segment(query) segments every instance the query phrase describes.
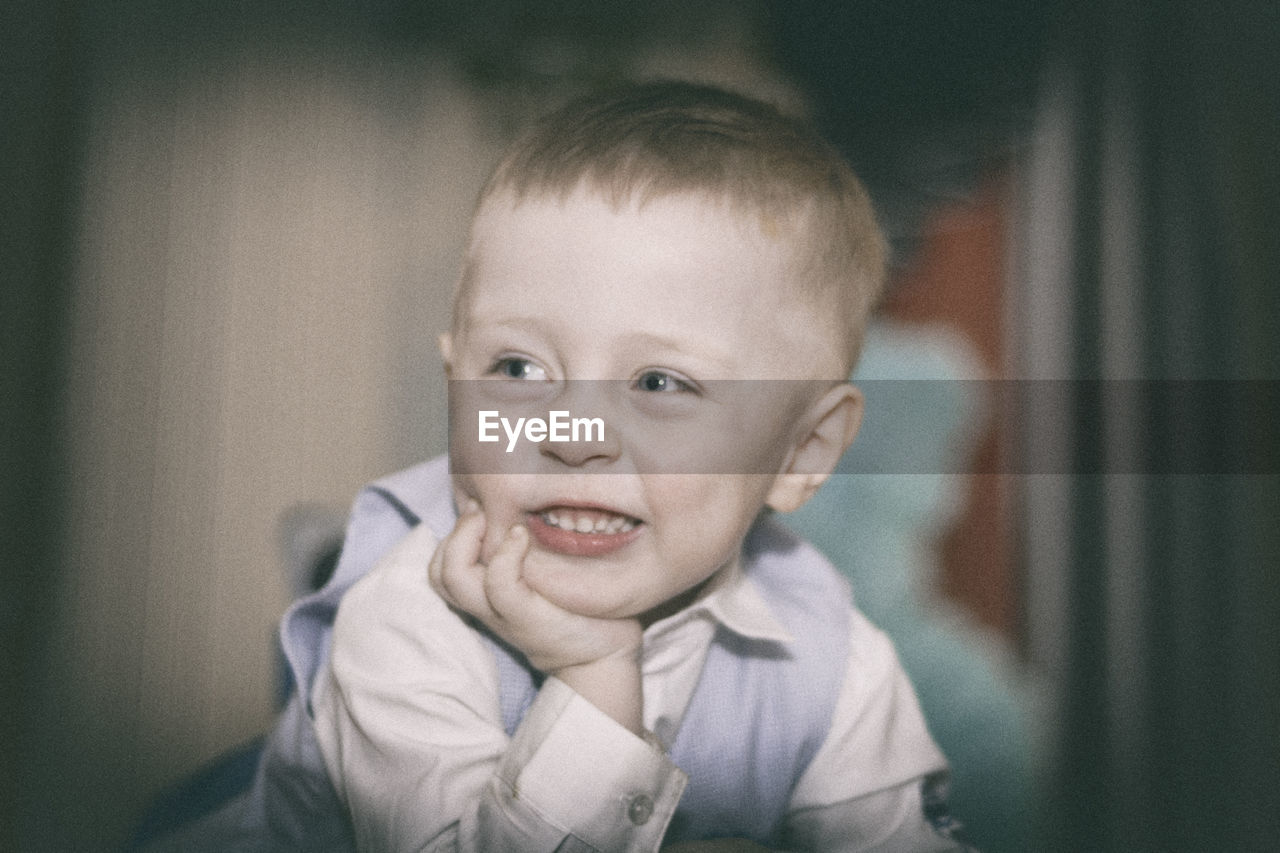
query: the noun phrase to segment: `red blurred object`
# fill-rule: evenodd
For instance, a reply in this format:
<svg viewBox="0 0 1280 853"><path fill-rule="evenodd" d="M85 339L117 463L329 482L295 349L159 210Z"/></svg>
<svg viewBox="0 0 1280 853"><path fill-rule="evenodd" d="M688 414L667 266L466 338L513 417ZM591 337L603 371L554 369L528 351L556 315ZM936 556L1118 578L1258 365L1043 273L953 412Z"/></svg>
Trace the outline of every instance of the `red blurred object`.
<svg viewBox="0 0 1280 853"><path fill-rule="evenodd" d="M1004 285L1006 278L1009 191L1007 177L995 174L982 182L971 197L939 206L927 220L920 247L904 268L895 276L882 311L885 317L904 324L945 324L964 335L980 357L989 378L1005 378ZM1020 638L1021 586L1012 555L1007 476L999 474L971 475L965 510L941 543L943 568L939 592L968 609L979 620L1015 642ZM980 456L973 470L997 472L1003 439L997 412L993 412L975 451Z"/></svg>

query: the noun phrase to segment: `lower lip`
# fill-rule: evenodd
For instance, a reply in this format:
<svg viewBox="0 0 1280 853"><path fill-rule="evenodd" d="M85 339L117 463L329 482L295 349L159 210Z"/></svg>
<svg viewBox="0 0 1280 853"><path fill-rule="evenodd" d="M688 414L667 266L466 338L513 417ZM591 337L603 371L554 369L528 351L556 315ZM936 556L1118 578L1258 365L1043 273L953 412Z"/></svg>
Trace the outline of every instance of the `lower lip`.
<svg viewBox="0 0 1280 853"><path fill-rule="evenodd" d="M624 533L579 533L548 524L538 513L530 513L527 518L527 526L535 541L546 550L571 556L597 557L617 551L633 541L641 532L643 525L639 525Z"/></svg>

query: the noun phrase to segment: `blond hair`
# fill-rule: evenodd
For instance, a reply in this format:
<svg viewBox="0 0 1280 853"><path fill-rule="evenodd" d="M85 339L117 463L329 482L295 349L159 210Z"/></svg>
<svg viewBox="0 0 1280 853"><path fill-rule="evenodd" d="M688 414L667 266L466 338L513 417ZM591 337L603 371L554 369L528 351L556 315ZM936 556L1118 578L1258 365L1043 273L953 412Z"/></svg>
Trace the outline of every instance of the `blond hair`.
<svg viewBox="0 0 1280 853"><path fill-rule="evenodd" d="M866 190L842 156L808 124L762 102L717 88L684 82L652 82L586 96L573 101L539 121L509 149L482 190L476 211L495 197L509 197L517 202L533 194L566 197L585 184L617 206L680 193L696 193L758 214L765 233L774 234L791 224L802 291L843 334L846 373L855 363L868 316L884 284L887 248Z"/></svg>

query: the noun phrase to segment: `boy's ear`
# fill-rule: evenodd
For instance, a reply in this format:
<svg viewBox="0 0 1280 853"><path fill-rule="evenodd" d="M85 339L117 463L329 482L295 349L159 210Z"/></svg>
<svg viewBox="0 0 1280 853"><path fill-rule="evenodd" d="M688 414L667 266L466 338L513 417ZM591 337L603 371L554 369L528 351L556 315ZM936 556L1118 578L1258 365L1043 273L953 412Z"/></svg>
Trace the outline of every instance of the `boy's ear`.
<svg viewBox="0 0 1280 853"><path fill-rule="evenodd" d="M779 512L791 512L806 503L831 474L856 435L861 423L864 401L861 392L850 383L841 383L824 394L806 413L804 423L809 425L793 449L784 470L776 477L766 498L766 504Z"/></svg>
<svg viewBox="0 0 1280 853"><path fill-rule="evenodd" d="M446 331L441 333L437 339L438 345L443 361L446 377L450 375L453 355L452 338L451 332Z"/></svg>

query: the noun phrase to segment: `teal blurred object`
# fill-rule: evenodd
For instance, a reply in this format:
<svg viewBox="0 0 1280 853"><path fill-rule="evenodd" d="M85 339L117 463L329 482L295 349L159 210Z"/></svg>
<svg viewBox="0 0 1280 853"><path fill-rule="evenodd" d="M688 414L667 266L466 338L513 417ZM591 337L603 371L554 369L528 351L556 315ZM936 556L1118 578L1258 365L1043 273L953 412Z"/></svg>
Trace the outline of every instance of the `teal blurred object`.
<svg viewBox="0 0 1280 853"><path fill-rule="evenodd" d="M978 435L986 409L980 364L960 338L938 329L872 326L854 382L862 381L867 406L861 431L835 474L806 506L784 519L795 530L825 553L850 580L860 609L893 638L905 668L913 680L932 733L952 764L951 808L981 850L996 853L1032 850L1035 759L1031 691L1001 642L954 606L930 596L939 568L936 544L962 507L966 481L958 472ZM894 471L882 461L905 457L911 458L910 473L851 473L861 471ZM891 380L944 380L906 384Z"/></svg>

